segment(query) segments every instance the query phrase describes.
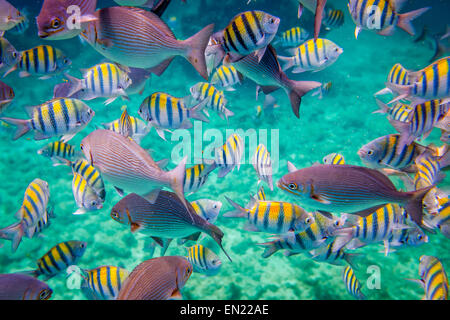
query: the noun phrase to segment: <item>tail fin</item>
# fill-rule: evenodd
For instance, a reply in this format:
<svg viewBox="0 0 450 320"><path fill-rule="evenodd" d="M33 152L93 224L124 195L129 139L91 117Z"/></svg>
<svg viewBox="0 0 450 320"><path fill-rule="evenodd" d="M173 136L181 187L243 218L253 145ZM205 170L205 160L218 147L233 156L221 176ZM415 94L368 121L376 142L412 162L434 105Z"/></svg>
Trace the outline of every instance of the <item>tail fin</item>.
<svg viewBox="0 0 450 320"><path fill-rule="evenodd" d="M170 185L172 189L177 195L185 205L187 205L186 200L184 196L184 180L186 172L187 155L178 165L176 168L168 172L169 175Z"/></svg>
<svg viewBox="0 0 450 320"><path fill-rule="evenodd" d="M434 186L429 186L429 187L418 190L414 192L410 192L411 196L409 200L407 202L405 206L405 209L408 214L414 222L415 222L420 226L422 225L423 207L422 203L423 199L426 195Z"/></svg>
<svg viewBox="0 0 450 320"><path fill-rule="evenodd" d="M410 96L412 86L410 85L399 85L388 82L385 83L385 84L387 88L393 92L397 93L398 95L397 97L387 103L390 104L396 102L402 99L404 99Z"/></svg>
<svg viewBox="0 0 450 320"><path fill-rule="evenodd" d="M282 70L285 71L295 66L295 61L294 57L291 57L277 56L277 58L281 65Z"/></svg>
<svg viewBox="0 0 450 320"><path fill-rule="evenodd" d="M286 79L288 89L288 93L291 104L292 109L296 117L299 118L299 112L301 101L302 96L303 96L310 91L319 87L322 85L320 82L312 81L297 81Z"/></svg>
<svg viewBox="0 0 450 320"><path fill-rule="evenodd" d="M17 128L13 138L13 140L17 140L18 139L24 135L29 131L31 130L31 121L29 120L17 119L5 117L1 117L0 120L4 121L10 124L17 126Z"/></svg>
<svg viewBox="0 0 450 320"><path fill-rule="evenodd" d="M82 80L79 79L69 75L69 74L66 73L65 76L69 81L70 85L67 89L66 87L67 93L68 94L64 97L70 97L82 89Z"/></svg>
<svg viewBox="0 0 450 320"><path fill-rule="evenodd" d="M224 113L223 113L227 121L228 121L228 118L234 116L234 112L233 112L230 110L226 108L224 108Z"/></svg>
<svg viewBox="0 0 450 320"><path fill-rule="evenodd" d="M0 229L0 238L10 240L12 241L11 246L12 244L12 250L14 253L17 249L21 241L24 234L24 230L23 226L21 222L18 222L5 228L4 229Z"/></svg>
<svg viewBox="0 0 450 320"><path fill-rule="evenodd" d="M398 26L407 32L411 35L415 36L415 31L411 21L417 18L424 13L430 9L432 7L426 7L424 8L418 9L407 13L401 14L399 14Z"/></svg>
<svg viewBox="0 0 450 320"><path fill-rule="evenodd" d="M208 75L206 63L205 58L205 51L214 28L214 24L210 24L201 30L196 34L184 41L187 47L186 59L190 62L199 73L204 79L208 80Z"/></svg>
<svg viewBox="0 0 450 320"><path fill-rule="evenodd" d="M204 100L188 110L189 112L189 116L190 118L199 120L205 122L209 122L209 120L201 111L206 105L208 101L209 100Z"/></svg>
<svg viewBox="0 0 450 320"><path fill-rule="evenodd" d="M269 257L279 250L278 246L276 245L277 241L278 240L276 240L265 243L259 243L256 245L264 246L265 248L265 249L262 255L263 258L267 258Z"/></svg>
<svg viewBox="0 0 450 320"><path fill-rule="evenodd" d="M226 196L225 195L226 200L235 208L235 210L228 212L224 213L223 216L224 217L245 217L247 213L247 210L238 204L236 203Z"/></svg>
<svg viewBox="0 0 450 320"><path fill-rule="evenodd" d="M233 261L225 250L222 245L222 239L224 235L224 234L218 227L214 225L209 223L209 224L207 228L207 232L216 242L220 247L231 263Z"/></svg>
<svg viewBox="0 0 450 320"><path fill-rule="evenodd" d="M377 99L376 98L376 102L379 108L380 109L373 112L371 113L388 113L390 108L389 108L387 104L383 103L381 100Z"/></svg>
<svg viewBox="0 0 450 320"><path fill-rule="evenodd" d="M442 147L438 148L439 164L441 168L442 169L447 167L450 166L450 147L447 145L449 144L444 144Z"/></svg>

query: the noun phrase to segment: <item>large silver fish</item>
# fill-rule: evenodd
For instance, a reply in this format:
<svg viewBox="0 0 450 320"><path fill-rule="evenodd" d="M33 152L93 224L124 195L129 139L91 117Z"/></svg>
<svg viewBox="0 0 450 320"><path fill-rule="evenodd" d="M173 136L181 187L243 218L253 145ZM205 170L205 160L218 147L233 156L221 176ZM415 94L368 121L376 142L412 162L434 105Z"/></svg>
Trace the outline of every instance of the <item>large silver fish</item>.
<svg viewBox="0 0 450 320"><path fill-rule="evenodd" d="M183 159L177 167L170 171L163 171L147 152L134 141L118 133L108 130L99 129L94 131L82 140L81 148L87 160L102 173L102 177L112 183L121 194L124 190L136 193L145 197L152 203L157 199L160 190L164 187L169 187L185 202L183 187L187 157Z"/></svg>
<svg viewBox="0 0 450 320"><path fill-rule="evenodd" d="M204 53L214 27L212 23L185 41L177 40L168 26L154 13L133 7L112 7L98 10L95 14L98 20L89 24L81 35L93 48L108 59L126 66L140 68L151 68L152 72L159 76L163 73L175 56L181 56L188 60L204 78L208 79L207 71Z"/></svg>

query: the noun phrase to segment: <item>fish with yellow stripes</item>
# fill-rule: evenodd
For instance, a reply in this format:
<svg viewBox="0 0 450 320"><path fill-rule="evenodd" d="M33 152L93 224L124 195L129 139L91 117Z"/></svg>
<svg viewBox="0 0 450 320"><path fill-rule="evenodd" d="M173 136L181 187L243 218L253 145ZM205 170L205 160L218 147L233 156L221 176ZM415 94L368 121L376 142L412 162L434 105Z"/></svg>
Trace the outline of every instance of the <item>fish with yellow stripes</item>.
<svg viewBox="0 0 450 320"><path fill-rule="evenodd" d="M242 74L238 72L234 66L230 65L226 66L222 64L215 72L212 76L210 83L217 88L229 91L235 91L234 86L237 84L241 84L243 78Z"/></svg>
<svg viewBox="0 0 450 320"><path fill-rule="evenodd" d="M421 70L414 72L408 72L408 76L410 80L410 84L406 85L403 85L386 82L385 84L390 90L399 95L393 99L390 103L403 99L413 100L411 106L414 106L425 101L435 99L445 99L450 97L450 87L449 83L450 69L450 57L445 57L438 60Z"/></svg>
<svg viewBox="0 0 450 320"><path fill-rule="evenodd" d="M34 229L30 232L34 235L39 235L43 230L47 229L50 225L51 224L50 219L55 217L54 213L53 208L48 207L43 216L37 223L35 227L31 227Z"/></svg>
<svg viewBox="0 0 450 320"><path fill-rule="evenodd" d="M103 124L104 128L119 133L123 135L131 138L140 144L141 139L146 136L149 132L151 127L147 125L144 121L138 118L129 115L126 108L124 108L123 112L120 118L111 122Z"/></svg>
<svg viewBox="0 0 450 320"><path fill-rule="evenodd" d="M228 202L233 206L234 210L223 214L224 217L231 217L246 218L247 220L244 230L255 232L264 232L278 234L282 234L291 231L301 231L306 229L315 221L313 216L297 205L286 202L274 201L266 201L257 199L252 196L250 203L245 208L225 196Z"/></svg>
<svg viewBox="0 0 450 320"><path fill-rule="evenodd" d="M314 261L321 262L325 262L334 265L343 265L345 262L351 265L355 264L353 260L356 254L349 253L345 251L345 247L339 246L336 239L330 243L326 246L323 246L316 249L311 250L309 253Z"/></svg>
<svg viewBox="0 0 450 320"><path fill-rule="evenodd" d="M37 261L37 269L24 272L35 277L45 276L45 280L47 280L66 270L70 265L76 265L85 252L87 246L87 242L75 240L70 240L59 243L53 247L39 259Z"/></svg>
<svg viewBox="0 0 450 320"><path fill-rule="evenodd" d="M212 164L204 163L195 165L189 168L186 168L186 171L183 184L184 184L184 192L187 194L191 194L197 192L207 181L209 175L216 167L214 161Z"/></svg>
<svg viewBox="0 0 450 320"><path fill-rule="evenodd" d="M397 102L396 104L391 107L384 103L378 99L376 99L376 101L379 107L379 110L377 110L371 113L384 113L388 115L390 119L392 119L396 121L404 122L408 122L409 116L410 118L410 113L414 111L414 108L412 108L407 104L401 102Z"/></svg>
<svg viewBox="0 0 450 320"><path fill-rule="evenodd" d="M355 34L355 38L357 39L361 29L377 31L378 34L385 36L393 35L396 26L404 30L411 35L415 35L415 30L411 22L431 8L429 7L422 8L407 13L399 14L398 12L405 1L379 0L349 0L348 5L349 11L353 20L356 25Z"/></svg>
<svg viewBox="0 0 450 320"><path fill-rule="evenodd" d="M399 249L409 247L416 247L428 242L429 238L419 227L415 226L410 226L411 228L394 229L389 239L385 243L385 247L384 251L386 256L391 252L393 252L397 249L392 249L393 247Z"/></svg>
<svg viewBox="0 0 450 320"><path fill-rule="evenodd" d="M234 17L226 27L222 30L213 34L212 38L221 45L215 46L223 58L226 52L233 62L246 55L253 54L258 57L259 62L264 54L267 46L273 39L277 33L280 22L280 18L259 10L251 10L240 13Z"/></svg>
<svg viewBox="0 0 450 320"><path fill-rule="evenodd" d="M322 23L326 28L328 30L340 27L344 24L344 14L341 10L335 9L331 7L327 7L325 10L323 18Z"/></svg>
<svg viewBox="0 0 450 320"><path fill-rule="evenodd" d="M113 102L119 97L128 98L126 91L128 87L132 84L132 81L128 74L131 70L126 67L111 63L100 63L84 71L83 79L79 79L69 75L70 74L65 74L70 84L69 92L67 94L67 98L81 91L81 100L90 100L101 97L108 98L105 102L105 106Z"/></svg>
<svg viewBox="0 0 450 320"><path fill-rule="evenodd" d="M264 190L263 186L261 186L258 190L257 194L254 196L259 200L265 201L266 199L265 191Z"/></svg>
<svg viewBox="0 0 450 320"><path fill-rule="evenodd" d="M62 72L70 66L72 62L61 50L48 45L41 45L28 50L20 52L20 59L15 67L9 70L8 74L16 69L20 70L19 77L27 77L33 75L41 75L40 79L47 79Z"/></svg>
<svg viewBox="0 0 450 320"><path fill-rule="evenodd" d="M214 276L219 272L221 268L222 262L218 256L210 249L200 244L197 244L188 248L187 247L188 253L187 259L193 267L193 272L200 273L209 276Z"/></svg>
<svg viewBox="0 0 450 320"><path fill-rule="evenodd" d="M253 166L257 173L259 180L258 179L258 185L260 181L264 181L268 184L271 191L273 191L272 168L272 164L270 154L264 144L257 145L257 147L254 155L252 161Z"/></svg>
<svg viewBox="0 0 450 320"><path fill-rule="evenodd" d="M441 99L435 99L415 105L413 110L409 113L408 118L405 122L397 121L399 120L390 119L389 121L401 135L399 143L399 148L402 148L406 145L410 144L417 139L426 139L433 129L435 127L441 127L441 121L445 121L445 118L450 118L450 101L448 102ZM397 153L398 155L401 149L398 149Z"/></svg>
<svg viewBox="0 0 450 320"><path fill-rule="evenodd" d="M224 177L236 167L239 171L241 159L245 150L244 149L244 142L242 138L237 134L231 134L227 139L224 145L220 148L216 148L215 153L215 163L219 170L218 177L220 178Z"/></svg>
<svg viewBox="0 0 450 320"><path fill-rule="evenodd" d="M398 63L394 65L390 71L388 76L387 81L388 82L392 84L406 86L411 84L410 80L408 75L409 71L403 67L400 63ZM392 92L389 88L385 88L374 94L377 95L381 95L389 93L393 93Z"/></svg>
<svg viewBox="0 0 450 320"><path fill-rule="evenodd" d="M101 266L96 268L87 270L83 268L81 276L83 279L80 288L85 296L90 300L114 300L117 298L118 294L130 272L123 268L114 266Z"/></svg>
<svg viewBox="0 0 450 320"><path fill-rule="evenodd" d="M450 238L450 200L448 196L444 198L439 198L438 201L439 205L436 213L428 215L424 218L424 224L429 228L433 229L438 228L445 237Z"/></svg>
<svg viewBox="0 0 450 320"><path fill-rule="evenodd" d="M100 173L97 169L86 160L80 158L73 162L67 161L66 162L67 165L71 166L74 176L74 182L76 174L81 176L79 178L81 183L84 184L83 179L91 189L92 188L102 201L100 202L104 202L106 195L105 189L104 182Z"/></svg>
<svg viewBox="0 0 450 320"><path fill-rule="evenodd" d="M345 161L344 156L338 153L331 153L323 158L322 161L325 164L336 164L341 165L345 164Z"/></svg>
<svg viewBox="0 0 450 320"><path fill-rule="evenodd" d="M47 211L50 193L48 184L46 181L39 179L34 179L28 186L25 192L23 201L21 207L14 216L19 220L18 222L0 230L0 238L4 239L11 240L12 251L15 252L23 237L25 235L30 238L32 238L36 230L35 228L44 216Z"/></svg>
<svg viewBox="0 0 450 320"><path fill-rule="evenodd" d="M166 140L164 132L177 129L188 129L192 127L192 123L189 119L194 119L206 122L210 121L201 112L205 106L204 102L199 103L193 107L189 108L186 105L184 98L177 98L163 92L154 93L143 101L138 112L142 119L146 121L155 128L159 136L164 140Z"/></svg>
<svg viewBox="0 0 450 320"><path fill-rule="evenodd" d="M299 27L293 27L283 32L279 38L274 42L275 45L279 43L282 47L296 47L300 45L306 41L309 37L309 33L306 29Z"/></svg>
<svg viewBox="0 0 450 320"><path fill-rule="evenodd" d="M197 214L203 218L207 221L211 223L215 223L220 212L222 206L222 202L209 199L197 199L199 200L192 201L191 204L196 214Z"/></svg>
<svg viewBox="0 0 450 320"><path fill-rule="evenodd" d="M227 102L223 92L219 91L215 86L209 83L205 82L200 82L190 88L191 96L196 100L201 102L206 101L206 107L212 110L217 112L222 119L230 117L234 115L233 112L226 108ZM208 116L208 113L205 109L204 111Z"/></svg>
<svg viewBox="0 0 450 320"><path fill-rule="evenodd" d="M359 300L365 300L366 298L361 291L361 285L357 278L356 277L353 270L351 267L352 266L348 266L344 268L342 276L344 282L346 286L347 291L355 298Z"/></svg>
<svg viewBox="0 0 450 320"><path fill-rule="evenodd" d="M419 258L419 272L420 280L412 279L407 279L417 283L425 290L425 294L422 300L448 300L449 285L448 278L443 265L441 261L437 258L433 256L423 255Z"/></svg>
<svg viewBox="0 0 450 320"><path fill-rule="evenodd" d="M54 166L61 164L61 161L58 159L64 159L72 161L77 157L81 156L80 152L75 150L74 146L64 142L60 141L56 141L47 144L43 147L37 151L38 154L51 159Z"/></svg>
<svg viewBox="0 0 450 320"><path fill-rule="evenodd" d="M13 140L17 140L31 130L35 131L34 139L39 140L48 139L55 136L62 136L60 141L67 142L77 133L83 129L91 120L96 113L91 108L81 101L76 99L57 98L38 106L26 107L26 111L31 119L19 119L4 117L0 117L0 120L4 121L17 127Z"/></svg>
<svg viewBox="0 0 450 320"><path fill-rule="evenodd" d="M73 176L72 185L72 189L76 203L79 209L72 214L77 215L84 214L89 211L99 210L99 209L103 208L103 200L99 195L87 181L78 173L74 172Z"/></svg>
<svg viewBox="0 0 450 320"><path fill-rule="evenodd" d="M295 73L299 73L309 71L316 72L324 69L336 62L339 57L343 52L343 49L333 42L327 39L318 38L317 40L311 39L296 48L288 51L294 55L290 57L278 56L279 61L282 63L282 70L285 71L293 67L292 72Z"/></svg>

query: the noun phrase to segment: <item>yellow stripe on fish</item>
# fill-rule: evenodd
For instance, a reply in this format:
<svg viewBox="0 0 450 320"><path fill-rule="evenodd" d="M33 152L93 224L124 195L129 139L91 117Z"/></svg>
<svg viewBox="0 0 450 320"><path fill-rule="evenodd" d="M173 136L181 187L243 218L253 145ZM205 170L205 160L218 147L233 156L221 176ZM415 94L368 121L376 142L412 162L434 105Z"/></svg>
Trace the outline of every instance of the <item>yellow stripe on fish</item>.
<svg viewBox="0 0 450 320"><path fill-rule="evenodd" d="M438 258L431 256L422 255L420 258L419 267L419 274L421 278L420 282L424 289L425 293L424 300L447 300L449 287L447 275L441 262Z"/></svg>
<svg viewBox="0 0 450 320"><path fill-rule="evenodd" d="M225 144L220 148L216 149L215 162L218 168L219 168L218 177L223 177L231 171L237 166L238 171L240 167L240 163L244 150L244 142L241 137L237 134L231 134L228 138Z"/></svg>
<svg viewBox="0 0 450 320"><path fill-rule="evenodd" d="M18 68L23 71L22 76L25 76L29 74L50 75L61 71L68 67L72 62L67 58L66 58L62 51L51 46L47 45L41 45L34 48L21 52L21 57L18 64Z"/></svg>
<svg viewBox="0 0 450 320"><path fill-rule="evenodd" d="M92 297L98 300L112 300L116 299L121 288L124 282L127 278L130 272L123 268L112 266L102 266L97 268L89 270L83 270L87 274L81 286L81 288L85 293L88 297Z"/></svg>
<svg viewBox="0 0 450 320"><path fill-rule="evenodd" d="M215 275L219 270L221 266L221 260L213 251L206 247L198 244L191 247L187 248L188 252L187 258L194 268L194 272L202 273L208 275Z"/></svg>
<svg viewBox="0 0 450 320"><path fill-rule="evenodd" d="M345 164L345 160L343 156L341 154L335 153L331 153L323 158L322 161L325 164L334 164L341 165Z"/></svg>
<svg viewBox="0 0 450 320"><path fill-rule="evenodd" d="M347 291L355 298L360 300L364 300L365 298L361 291L361 286L359 282L354 273L353 269L349 266L348 266L344 269L343 274L343 280L346 286Z"/></svg>

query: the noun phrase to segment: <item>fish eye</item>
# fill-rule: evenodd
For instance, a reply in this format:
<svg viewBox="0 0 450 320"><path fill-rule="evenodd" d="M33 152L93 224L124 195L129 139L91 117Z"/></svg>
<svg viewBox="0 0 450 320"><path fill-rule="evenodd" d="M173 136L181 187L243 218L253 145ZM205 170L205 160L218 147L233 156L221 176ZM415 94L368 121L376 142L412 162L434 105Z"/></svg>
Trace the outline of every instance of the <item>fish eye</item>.
<svg viewBox="0 0 450 320"><path fill-rule="evenodd" d="M91 206L96 206L97 204L98 203L94 200L92 201L91 202Z"/></svg>
<svg viewBox="0 0 450 320"><path fill-rule="evenodd" d="M336 220L334 223L335 226L339 226L340 224L339 220Z"/></svg>
<svg viewBox="0 0 450 320"><path fill-rule="evenodd" d="M288 186L289 189L293 190L297 190L298 187L297 184L293 183L290 183Z"/></svg>
<svg viewBox="0 0 450 320"><path fill-rule="evenodd" d="M274 18L270 18L269 22L272 24L275 22Z"/></svg>
<svg viewBox="0 0 450 320"><path fill-rule="evenodd" d="M54 29L56 29L60 27L61 25L61 20L58 18L57 18L51 21L51 27Z"/></svg>
<svg viewBox="0 0 450 320"><path fill-rule="evenodd" d="M118 217L118 212L114 211L112 211L111 214L112 217L117 219Z"/></svg>
<svg viewBox="0 0 450 320"><path fill-rule="evenodd" d="M51 292L47 289L43 289L45 290L40 291L39 295L39 299L41 300L45 300L49 298L51 294Z"/></svg>
<svg viewBox="0 0 450 320"><path fill-rule="evenodd" d="M422 240L423 236L422 234L418 234L417 237L418 240Z"/></svg>
<svg viewBox="0 0 450 320"><path fill-rule="evenodd" d="M309 218L308 216L305 220L306 224L310 224L311 220L310 216Z"/></svg>
<svg viewBox="0 0 450 320"><path fill-rule="evenodd" d="M367 154L370 155L372 155L374 153L373 150L368 150Z"/></svg>
<svg viewBox="0 0 450 320"><path fill-rule="evenodd" d="M83 144L80 145L81 150L83 150Z"/></svg>
<svg viewBox="0 0 450 320"><path fill-rule="evenodd" d="M15 52L13 52L12 55L13 58L16 58L17 57L17 53Z"/></svg>

